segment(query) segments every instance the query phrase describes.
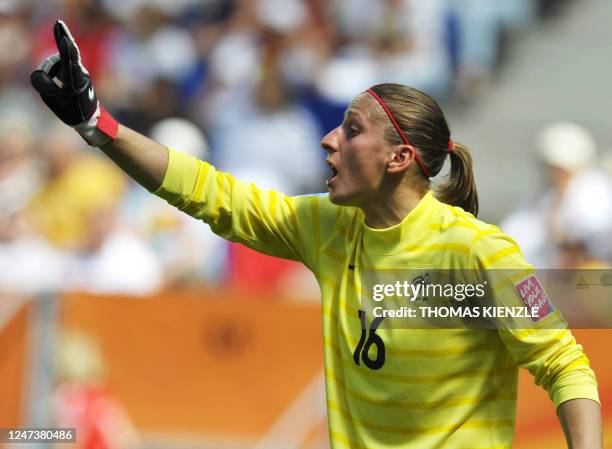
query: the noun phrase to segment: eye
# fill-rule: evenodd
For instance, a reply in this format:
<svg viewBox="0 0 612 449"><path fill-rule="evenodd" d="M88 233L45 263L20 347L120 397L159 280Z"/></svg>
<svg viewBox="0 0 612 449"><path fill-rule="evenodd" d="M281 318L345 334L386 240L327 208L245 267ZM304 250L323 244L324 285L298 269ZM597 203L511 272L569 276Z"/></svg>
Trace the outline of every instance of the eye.
<svg viewBox="0 0 612 449"><path fill-rule="evenodd" d="M344 125L344 128L346 136L350 138L356 135L360 132L360 129L358 125L353 122Z"/></svg>

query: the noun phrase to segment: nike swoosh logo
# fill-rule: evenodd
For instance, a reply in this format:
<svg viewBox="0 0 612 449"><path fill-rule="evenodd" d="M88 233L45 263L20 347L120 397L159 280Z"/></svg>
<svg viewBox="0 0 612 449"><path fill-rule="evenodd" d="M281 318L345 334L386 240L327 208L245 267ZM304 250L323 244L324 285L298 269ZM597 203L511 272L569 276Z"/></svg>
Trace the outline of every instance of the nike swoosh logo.
<svg viewBox="0 0 612 449"><path fill-rule="evenodd" d="M90 87L88 91L88 95L89 99L93 101L94 99L94 92L93 87Z"/></svg>

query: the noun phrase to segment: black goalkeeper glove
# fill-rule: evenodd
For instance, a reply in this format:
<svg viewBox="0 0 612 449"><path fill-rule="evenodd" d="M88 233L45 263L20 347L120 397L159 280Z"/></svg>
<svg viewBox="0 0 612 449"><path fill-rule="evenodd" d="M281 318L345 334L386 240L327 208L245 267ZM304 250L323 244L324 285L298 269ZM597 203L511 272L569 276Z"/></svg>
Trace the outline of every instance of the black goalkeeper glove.
<svg viewBox="0 0 612 449"><path fill-rule="evenodd" d="M38 68L31 75L31 84L39 93L45 104L65 123L75 128L79 133L90 145L101 146L116 138L118 129L118 122L99 104L88 72L82 63L79 50L69 30L63 21L57 20L54 26L54 36L59 52L45 59Z"/></svg>

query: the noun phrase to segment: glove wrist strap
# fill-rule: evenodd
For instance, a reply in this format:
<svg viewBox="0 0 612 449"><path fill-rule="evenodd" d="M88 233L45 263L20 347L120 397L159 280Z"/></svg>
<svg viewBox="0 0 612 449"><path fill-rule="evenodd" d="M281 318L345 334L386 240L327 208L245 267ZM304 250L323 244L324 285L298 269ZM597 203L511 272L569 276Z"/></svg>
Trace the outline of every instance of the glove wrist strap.
<svg viewBox="0 0 612 449"><path fill-rule="evenodd" d="M98 103L97 109L89 120L83 122L78 125L74 126L74 128L89 145L99 147L108 143L116 139L118 132L118 122Z"/></svg>

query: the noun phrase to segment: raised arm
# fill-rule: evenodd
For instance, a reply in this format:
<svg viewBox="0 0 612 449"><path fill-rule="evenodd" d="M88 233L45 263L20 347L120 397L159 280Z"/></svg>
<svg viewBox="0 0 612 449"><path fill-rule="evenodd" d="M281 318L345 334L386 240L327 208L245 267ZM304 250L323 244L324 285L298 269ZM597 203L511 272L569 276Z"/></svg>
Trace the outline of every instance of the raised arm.
<svg viewBox="0 0 612 449"><path fill-rule="evenodd" d="M120 125L98 102L89 74L82 63L78 47L65 24L58 20L54 26L54 34L59 53L48 57L31 76L31 82L49 108L65 123L73 127L90 145L98 147L129 175L150 191L186 213L209 224L213 231L226 239L241 243L258 251L275 256L301 261L312 269L323 244L331 238L322 232L327 228L335 232L339 211L325 197L289 197L278 192L260 189L251 183L242 182L204 162L173 149L167 148L128 128Z"/></svg>

